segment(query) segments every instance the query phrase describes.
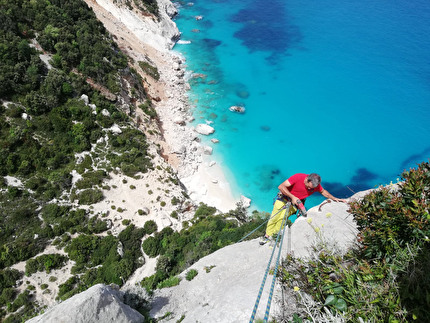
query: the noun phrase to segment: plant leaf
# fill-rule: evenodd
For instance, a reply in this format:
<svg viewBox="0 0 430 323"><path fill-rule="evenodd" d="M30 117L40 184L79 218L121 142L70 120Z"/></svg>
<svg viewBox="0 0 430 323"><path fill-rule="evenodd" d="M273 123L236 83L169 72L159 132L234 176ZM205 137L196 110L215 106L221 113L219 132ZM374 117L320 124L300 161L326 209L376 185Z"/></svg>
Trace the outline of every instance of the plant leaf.
<svg viewBox="0 0 430 323"><path fill-rule="evenodd" d="M340 298L339 298L335 304L336 305L334 305L337 310L338 308L338 310L343 312L347 310L347 305L344 299Z"/></svg>
<svg viewBox="0 0 430 323"><path fill-rule="evenodd" d="M334 295L329 295L326 299L325 304L323 305L327 306L336 304L336 303L338 300L336 296Z"/></svg>

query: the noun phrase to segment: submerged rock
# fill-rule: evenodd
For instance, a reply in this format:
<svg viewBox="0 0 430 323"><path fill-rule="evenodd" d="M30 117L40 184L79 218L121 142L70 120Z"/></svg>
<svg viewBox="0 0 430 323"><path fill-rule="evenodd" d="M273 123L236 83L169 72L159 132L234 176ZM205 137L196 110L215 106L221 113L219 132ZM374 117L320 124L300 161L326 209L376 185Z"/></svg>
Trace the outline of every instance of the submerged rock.
<svg viewBox="0 0 430 323"><path fill-rule="evenodd" d="M242 106L231 106L229 109L230 111L239 113L243 114L245 112L245 108Z"/></svg>

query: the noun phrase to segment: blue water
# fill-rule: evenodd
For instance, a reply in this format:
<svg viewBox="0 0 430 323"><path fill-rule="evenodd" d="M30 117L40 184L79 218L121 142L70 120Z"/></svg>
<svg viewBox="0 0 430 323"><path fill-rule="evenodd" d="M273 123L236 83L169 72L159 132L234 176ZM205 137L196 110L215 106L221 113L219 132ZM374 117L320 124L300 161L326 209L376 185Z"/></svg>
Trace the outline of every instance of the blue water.
<svg viewBox="0 0 430 323"><path fill-rule="evenodd" d="M212 120L215 134L201 139L214 147L214 157L224 168L236 196L242 194L251 198L255 209L269 211L278 185L292 174L316 172L322 176L323 187L338 197L347 197L358 191L397 180L402 172L430 158L430 5L429 1L381 0L342 1L252 0L229 1L223 0L197 0L193 3L175 2L181 9L176 22L184 40L190 40L191 44L177 44L174 49L186 57L188 70L206 77L191 79L190 99L196 124ZM246 109L245 114L232 113L227 109L233 105L243 105ZM307 202L307 208L322 201L320 194L314 194ZM211 144L210 138L218 138L221 143ZM199 15L204 16L200 21L194 18Z"/></svg>

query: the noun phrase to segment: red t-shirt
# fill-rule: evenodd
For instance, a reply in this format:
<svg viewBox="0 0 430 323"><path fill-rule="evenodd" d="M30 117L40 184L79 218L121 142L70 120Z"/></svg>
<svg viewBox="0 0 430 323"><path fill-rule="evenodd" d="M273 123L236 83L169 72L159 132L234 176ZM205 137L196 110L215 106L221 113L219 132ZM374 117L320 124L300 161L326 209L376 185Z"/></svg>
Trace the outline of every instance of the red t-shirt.
<svg viewBox="0 0 430 323"><path fill-rule="evenodd" d="M308 175L299 173L288 178L288 180L291 185L292 186L288 187L289 191L295 196L300 199L304 199L311 195L315 192L321 192L323 189L321 185L320 184L316 187L312 189L307 189L304 183L305 179Z"/></svg>

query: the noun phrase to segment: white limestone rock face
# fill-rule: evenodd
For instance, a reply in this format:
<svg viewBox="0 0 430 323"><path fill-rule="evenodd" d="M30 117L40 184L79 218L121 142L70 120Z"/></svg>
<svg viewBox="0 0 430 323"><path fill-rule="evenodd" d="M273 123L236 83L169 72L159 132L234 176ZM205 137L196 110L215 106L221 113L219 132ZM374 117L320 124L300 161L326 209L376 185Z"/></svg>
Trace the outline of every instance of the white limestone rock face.
<svg viewBox="0 0 430 323"><path fill-rule="evenodd" d="M208 135L214 133L215 129L212 127L206 124L199 124L195 127L195 131L200 134L204 135Z"/></svg>
<svg viewBox="0 0 430 323"><path fill-rule="evenodd" d="M26 321L29 323L74 323L83 322L81 323L96 322L137 323L144 322L144 317L138 312L122 302L122 298L120 292L102 284L98 284L81 293L80 293L61 303L49 309L43 314Z"/></svg>
<svg viewBox="0 0 430 323"><path fill-rule="evenodd" d="M175 23L170 18L177 14L177 8L168 0L158 0L159 11L160 19L158 20L150 16L141 15L129 9L125 6L118 7L113 0L96 0L97 3L108 11L138 37L139 40L146 44L147 44L160 51L165 52L173 48L176 41L181 36Z"/></svg>
<svg viewBox="0 0 430 323"><path fill-rule="evenodd" d="M169 312L173 312L169 322L175 322L185 316L184 322L217 322L240 323L249 321L272 250L270 243L260 247L258 239L249 240L227 246L199 260L179 275L182 279L179 285L154 291L150 314L153 318L161 317ZM297 257L309 257L313 250L312 246L321 241L325 241L329 245L336 244L342 252L355 243L357 232L356 226L352 215L348 213L349 204L332 202L321 206L309 209L307 218L299 217L287 232L282 247L282 259L290 252ZM295 312L294 291L282 291L277 283L274 289L269 321L280 318L288 310L290 314ZM256 314L256 318L263 318L270 293L272 277L270 273L261 295L260 305ZM184 278L190 269L196 269L198 274L193 280L188 281Z"/></svg>

